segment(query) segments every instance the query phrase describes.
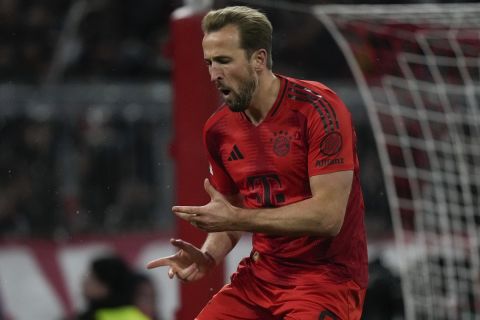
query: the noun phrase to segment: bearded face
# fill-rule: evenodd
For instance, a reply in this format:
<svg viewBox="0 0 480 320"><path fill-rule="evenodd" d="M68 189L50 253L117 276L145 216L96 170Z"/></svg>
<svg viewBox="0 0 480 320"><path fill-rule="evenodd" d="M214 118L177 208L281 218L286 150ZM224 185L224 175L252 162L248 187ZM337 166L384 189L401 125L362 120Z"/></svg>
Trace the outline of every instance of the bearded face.
<svg viewBox="0 0 480 320"><path fill-rule="evenodd" d="M231 111L236 112L243 112L249 107L250 103L258 85L258 81L254 74L253 70L249 69L248 75L238 83L238 89L232 89L228 92L226 96L224 95L225 102L229 107Z"/></svg>
<svg viewBox="0 0 480 320"><path fill-rule="evenodd" d="M242 112L249 108L258 85L258 77L254 68L253 55L246 52L240 45L241 44L239 32L237 27L233 25L228 25L219 30L205 34L202 44L204 53L204 60L209 69L210 77L222 95L226 103L233 112Z"/></svg>

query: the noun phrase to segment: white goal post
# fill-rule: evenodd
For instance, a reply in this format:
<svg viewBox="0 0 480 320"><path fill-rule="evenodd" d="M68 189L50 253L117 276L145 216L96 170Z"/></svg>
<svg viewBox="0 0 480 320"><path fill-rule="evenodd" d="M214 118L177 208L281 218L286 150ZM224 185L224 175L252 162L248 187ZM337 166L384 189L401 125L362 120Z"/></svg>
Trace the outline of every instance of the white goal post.
<svg viewBox="0 0 480 320"><path fill-rule="evenodd" d="M480 62L480 3L456 3L451 4L365 5L319 5L314 7L314 14L330 32L345 56L361 92L374 133L384 175L398 249L405 307L405 319L480 319Z"/></svg>

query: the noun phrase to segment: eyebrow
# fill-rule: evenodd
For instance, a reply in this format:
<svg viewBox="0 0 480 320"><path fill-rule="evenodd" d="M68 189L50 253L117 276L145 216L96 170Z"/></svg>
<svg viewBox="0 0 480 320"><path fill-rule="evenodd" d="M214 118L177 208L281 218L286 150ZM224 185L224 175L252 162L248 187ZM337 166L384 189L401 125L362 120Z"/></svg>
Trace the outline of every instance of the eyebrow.
<svg viewBox="0 0 480 320"><path fill-rule="evenodd" d="M230 56L221 55L219 56L215 56L211 58L205 58L203 59L207 62L213 61L220 62L223 60L232 60L232 57Z"/></svg>

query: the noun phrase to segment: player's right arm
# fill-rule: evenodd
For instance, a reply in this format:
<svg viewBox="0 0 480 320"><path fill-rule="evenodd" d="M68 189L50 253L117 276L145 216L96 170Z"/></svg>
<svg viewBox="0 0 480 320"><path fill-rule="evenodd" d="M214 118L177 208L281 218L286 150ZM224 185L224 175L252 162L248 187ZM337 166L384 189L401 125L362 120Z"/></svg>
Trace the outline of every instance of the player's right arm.
<svg viewBox="0 0 480 320"><path fill-rule="evenodd" d="M236 207L243 207L243 200L236 185L223 165L220 155L220 146L223 140L223 135L218 133L218 131L214 129L218 114L214 114L206 123L203 132L203 140L207 153L209 165L209 180L212 184L225 198L230 204ZM244 232L238 231L224 231L222 232L213 232L209 233L202 247L202 251L207 253L214 259L216 264L220 263L224 258L235 246Z"/></svg>
<svg viewBox="0 0 480 320"><path fill-rule="evenodd" d="M184 281L194 281L203 277L214 267L221 262L230 251L234 248L243 233L239 231L210 232L201 248L197 248L191 244L180 239L172 239L170 243L179 249L174 255L158 259L151 262L146 266L149 268L155 268L161 266L169 266L168 274L171 279L175 276ZM210 170L210 174L209 179L213 185L225 198L232 205L238 207L242 207L242 200L238 189L223 165L219 152L222 136L212 127L220 117L214 114L207 122L203 131L203 140L207 153Z"/></svg>
<svg viewBox="0 0 480 320"><path fill-rule="evenodd" d="M214 261L216 265L222 261L225 257L235 246L242 235L242 232L234 231L229 231L225 232L217 232L209 233L202 247L201 251L210 256Z"/></svg>
<svg viewBox="0 0 480 320"><path fill-rule="evenodd" d="M225 257L236 245L244 232L238 231L226 231L224 232L215 232L209 233L203 245L201 250L210 256L214 261L216 265L222 261ZM227 200L234 206L241 206L242 201L240 195L235 195L233 196L226 196Z"/></svg>
<svg viewBox="0 0 480 320"><path fill-rule="evenodd" d="M236 231L221 232L209 233L201 249L187 242L180 239L170 239L171 244L178 248L177 252L170 256L160 258L152 261L147 264L147 268L151 269L163 266L169 266L168 274L170 278L176 277L185 282L189 282L198 280L202 278L212 269L223 260L228 253L233 249L242 235L242 232ZM228 196L227 199L234 205L239 206L241 201L239 196Z"/></svg>

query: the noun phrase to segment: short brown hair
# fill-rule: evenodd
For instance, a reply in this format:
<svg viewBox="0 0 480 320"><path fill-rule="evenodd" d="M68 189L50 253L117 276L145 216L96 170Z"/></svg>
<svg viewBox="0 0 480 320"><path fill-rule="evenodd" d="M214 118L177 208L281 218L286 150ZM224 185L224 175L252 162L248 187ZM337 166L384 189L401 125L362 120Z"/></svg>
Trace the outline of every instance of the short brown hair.
<svg viewBox="0 0 480 320"><path fill-rule="evenodd" d="M271 24L266 15L259 11L245 6L231 6L220 9L211 11L206 14L202 21L202 29L205 34L217 31L228 25L233 25L237 26L240 34L240 41L241 48L245 50L248 58L257 50L264 49L267 51L267 68L272 69L272 33L273 29Z"/></svg>

